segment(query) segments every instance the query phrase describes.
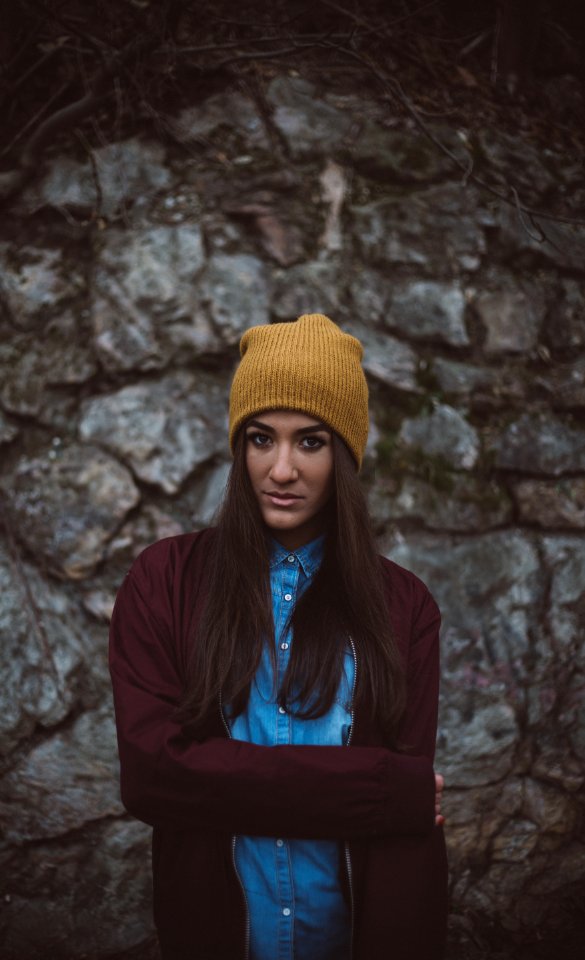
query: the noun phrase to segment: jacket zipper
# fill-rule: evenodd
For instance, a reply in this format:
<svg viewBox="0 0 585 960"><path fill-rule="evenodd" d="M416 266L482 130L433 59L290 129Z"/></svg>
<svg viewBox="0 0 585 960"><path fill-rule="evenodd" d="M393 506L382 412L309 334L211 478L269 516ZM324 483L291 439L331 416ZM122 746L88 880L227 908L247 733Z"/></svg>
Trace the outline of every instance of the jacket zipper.
<svg viewBox="0 0 585 960"><path fill-rule="evenodd" d="M237 835L233 834L231 840L232 863L234 872L241 890L244 903L246 919L245 932L245 940L244 944L245 950L244 954L245 960L249 959L250 939L250 923L249 906L246 892L240 876L237 869L236 860L236 845ZM224 714L221 693L219 699L219 705L221 717L228 739L233 740L230 729Z"/></svg>
<svg viewBox="0 0 585 960"><path fill-rule="evenodd" d="M349 842L345 840L345 858L350 896L350 960L352 960L353 954L354 926L354 896L352 866ZM353 638L349 635L349 641L351 646L354 663L354 672L351 697L350 729L346 744L346 746L350 746L353 734L354 724L354 715L355 693L357 677L357 655Z"/></svg>

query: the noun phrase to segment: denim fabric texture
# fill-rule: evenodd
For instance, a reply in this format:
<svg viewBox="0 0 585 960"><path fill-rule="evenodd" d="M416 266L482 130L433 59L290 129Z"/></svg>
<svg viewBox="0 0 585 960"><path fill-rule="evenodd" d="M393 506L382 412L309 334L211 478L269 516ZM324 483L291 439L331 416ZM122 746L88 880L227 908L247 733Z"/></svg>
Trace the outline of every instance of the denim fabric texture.
<svg viewBox="0 0 585 960"><path fill-rule="evenodd" d="M238 836L236 842L236 867L246 893L250 923L250 960L345 960L349 957L350 915L340 889L340 847L337 841ZM323 557L324 536L290 553L273 540L270 568L270 576L276 644L276 678L269 649L265 648L251 691L247 709L230 723L231 734L236 739L269 746L284 744L342 746L348 742L351 720L351 700L354 678L354 661L349 643L344 658L344 671L336 700L326 715L315 719L302 719L278 706L277 693L289 662L293 638L289 623L296 602L316 574Z"/></svg>

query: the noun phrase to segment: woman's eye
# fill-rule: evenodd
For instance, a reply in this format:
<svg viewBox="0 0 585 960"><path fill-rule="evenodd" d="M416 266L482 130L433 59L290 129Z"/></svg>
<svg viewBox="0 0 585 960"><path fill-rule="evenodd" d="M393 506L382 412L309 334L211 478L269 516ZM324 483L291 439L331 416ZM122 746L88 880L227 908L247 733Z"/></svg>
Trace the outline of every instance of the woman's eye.
<svg viewBox="0 0 585 960"><path fill-rule="evenodd" d="M319 449L325 445L325 441L318 437L312 436L308 436L302 439L302 445L307 449L311 450L315 450Z"/></svg>
<svg viewBox="0 0 585 960"><path fill-rule="evenodd" d="M247 434L247 438L249 442L258 447L262 447L267 445L270 441L270 437L268 435L257 432Z"/></svg>

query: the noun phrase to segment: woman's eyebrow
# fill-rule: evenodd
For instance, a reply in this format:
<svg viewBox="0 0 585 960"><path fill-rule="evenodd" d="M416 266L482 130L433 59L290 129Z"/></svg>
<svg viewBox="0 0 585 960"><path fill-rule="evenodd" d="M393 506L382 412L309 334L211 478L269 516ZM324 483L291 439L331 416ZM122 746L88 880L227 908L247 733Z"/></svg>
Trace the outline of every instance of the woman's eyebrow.
<svg viewBox="0 0 585 960"><path fill-rule="evenodd" d="M255 427L263 430L267 432L273 433L274 429L269 425L262 422L256 419L248 421L246 427Z"/></svg>
<svg viewBox="0 0 585 960"><path fill-rule="evenodd" d="M324 432L331 433L330 428L323 424L315 424L317 425L301 428L294 432L298 435L317 432Z"/></svg>
<svg viewBox="0 0 585 960"><path fill-rule="evenodd" d="M322 423L300 428L295 431L295 435L302 435L321 431L329 433L331 432L329 427ZM268 433L274 433L275 431L273 427L258 420L255 419L248 421L247 427L254 427L263 430Z"/></svg>

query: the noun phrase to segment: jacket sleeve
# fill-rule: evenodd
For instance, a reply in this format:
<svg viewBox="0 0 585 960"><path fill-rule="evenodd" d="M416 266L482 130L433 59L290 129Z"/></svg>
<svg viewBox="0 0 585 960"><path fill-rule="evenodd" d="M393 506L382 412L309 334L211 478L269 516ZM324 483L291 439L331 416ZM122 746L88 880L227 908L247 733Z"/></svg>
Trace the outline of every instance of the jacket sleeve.
<svg viewBox="0 0 585 960"><path fill-rule="evenodd" d="M434 761L438 713L439 687L439 634L441 619L439 608L427 588L417 578L418 594L406 665L407 696L405 713L403 717L399 734L399 740L404 750L409 754L426 757Z"/></svg>
<svg viewBox="0 0 585 960"><path fill-rule="evenodd" d="M175 654L172 605L155 573L146 574L139 559L119 590L111 624L110 659L120 756L122 801L131 814L152 825L177 829L214 830L240 834L316 838L361 838L393 834L412 835L429 833L434 825L434 778L430 759L393 753L381 747L278 746L269 747L218 737L198 741L188 737L173 717L183 689Z"/></svg>

